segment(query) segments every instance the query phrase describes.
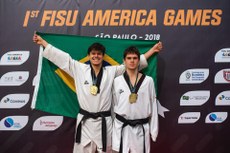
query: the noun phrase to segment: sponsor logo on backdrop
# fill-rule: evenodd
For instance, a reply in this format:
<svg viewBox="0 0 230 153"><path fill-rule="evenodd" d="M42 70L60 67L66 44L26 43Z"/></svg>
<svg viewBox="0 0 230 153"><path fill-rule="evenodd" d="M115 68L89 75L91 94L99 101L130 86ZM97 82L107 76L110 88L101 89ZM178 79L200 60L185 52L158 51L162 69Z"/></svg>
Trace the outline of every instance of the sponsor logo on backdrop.
<svg viewBox="0 0 230 153"><path fill-rule="evenodd" d="M178 123L181 124L192 124L198 121L200 117L200 114L202 113L198 112L187 112L182 114L181 114L178 119Z"/></svg>
<svg viewBox="0 0 230 153"><path fill-rule="evenodd" d="M34 122L33 127L33 131L53 131L60 127L62 124L63 120L63 116L44 116L39 118Z"/></svg>
<svg viewBox="0 0 230 153"><path fill-rule="evenodd" d="M191 91L187 92L183 95L181 97L180 102L180 106L200 106L207 102L209 100L210 96L210 91L206 90L201 90L203 91Z"/></svg>
<svg viewBox="0 0 230 153"><path fill-rule="evenodd" d="M11 94L7 95L1 99L0 104L0 108L21 108L27 104L29 100L30 95L28 94L22 94L18 93L20 94Z"/></svg>
<svg viewBox="0 0 230 153"><path fill-rule="evenodd" d="M180 75L179 82L181 84L196 84L204 82L208 77L209 75L209 69L189 69L185 71Z"/></svg>
<svg viewBox="0 0 230 153"><path fill-rule="evenodd" d="M27 61L29 57L30 53L29 51L10 51L6 53L1 57L0 64L1 65L20 65Z"/></svg>
<svg viewBox="0 0 230 153"><path fill-rule="evenodd" d="M16 131L20 130L26 126L28 122L29 117L27 116L10 116L3 118L0 122L0 130L5 131Z"/></svg>
<svg viewBox="0 0 230 153"><path fill-rule="evenodd" d="M230 62L230 48L225 48L220 50L216 53L215 58L215 63L225 63Z"/></svg>
<svg viewBox="0 0 230 153"><path fill-rule="evenodd" d="M29 72L27 71L14 71L12 72L8 72L1 77L0 82L0 86L19 86L23 84L28 80L29 76Z"/></svg>
<svg viewBox="0 0 230 153"><path fill-rule="evenodd" d="M230 69L229 68L227 69L223 69L216 73L214 80L214 83L218 84L225 83L230 83Z"/></svg>
<svg viewBox="0 0 230 153"><path fill-rule="evenodd" d="M226 91L224 91L220 93L216 96L215 103L216 106L230 106L230 90Z"/></svg>
<svg viewBox="0 0 230 153"><path fill-rule="evenodd" d="M227 118L228 114L227 112L213 112L211 113L210 113L206 116L205 123L220 123L224 122Z"/></svg>
<svg viewBox="0 0 230 153"><path fill-rule="evenodd" d="M230 70L225 70L227 71L223 71L223 75L225 80L229 82L230 82Z"/></svg>

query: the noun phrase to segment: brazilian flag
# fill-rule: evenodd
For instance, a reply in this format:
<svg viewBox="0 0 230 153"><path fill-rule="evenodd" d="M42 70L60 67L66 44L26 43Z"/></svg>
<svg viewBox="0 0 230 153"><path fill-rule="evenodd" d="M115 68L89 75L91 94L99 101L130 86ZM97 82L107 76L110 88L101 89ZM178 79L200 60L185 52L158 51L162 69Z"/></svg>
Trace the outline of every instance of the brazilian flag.
<svg viewBox="0 0 230 153"><path fill-rule="evenodd" d="M55 114L69 117L76 118L77 114L79 110L79 106L76 93L73 79L67 74L52 63L40 55L38 65L38 70L36 78L36 81L34 81L35 88L31 108ZM104 57L104 66L122 64L123 56L123 51L130 46L135 46L139 49L140 53L144 53L148 51L157 41L132 40L122 39L112 39L81 36L69 35L56 34L40 33L36 33L48 42L54 46L70 54L72 58L84 63L88 63L87 53L88 47L92 44L96 42L100 43L104 45L106 49L106 53ZM148 61L148 67L142 71L147 75L152 76L154 80L156 86L156 77L157 59L155 54ZM43 50L42 46L40 50Z"/></svg>

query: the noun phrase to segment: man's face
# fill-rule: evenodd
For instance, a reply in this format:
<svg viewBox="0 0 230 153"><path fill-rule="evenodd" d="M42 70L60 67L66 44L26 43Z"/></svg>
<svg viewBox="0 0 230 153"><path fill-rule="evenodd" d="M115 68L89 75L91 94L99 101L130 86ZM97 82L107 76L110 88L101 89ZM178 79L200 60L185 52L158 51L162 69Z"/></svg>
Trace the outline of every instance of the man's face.
<svg viewBox="0 0 230 153"><path fill-rule="evenodd" d="M101 51L92 50L88 55L90 61L92 65L98 66L102 64L104 55L103 54Z"/></svg>
<svg viewBox="0 0 230 153"><path fill-rule="evenodd" d="M127 54L124 60L124 64L125 64L127 69L133 70L138 68L139 62L139 60L138 55L134 54Z"/></svg>

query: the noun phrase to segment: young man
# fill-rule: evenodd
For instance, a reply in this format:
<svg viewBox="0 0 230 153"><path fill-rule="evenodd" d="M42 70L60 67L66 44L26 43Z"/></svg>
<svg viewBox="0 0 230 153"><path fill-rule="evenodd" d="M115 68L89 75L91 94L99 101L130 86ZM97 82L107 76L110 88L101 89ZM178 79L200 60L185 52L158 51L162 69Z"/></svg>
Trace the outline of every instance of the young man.
<svg viewBox="0 0 230 153"><path fill-rule="evenodd" d="M59 49L49 44L43 39L38 35L35 34L33 37L33 41L38 45L42 45L45 49L43 53L43 56L55 64L60 68L70 75L74 80L79 103L80 107L80 111L77 117L76 132L76 142L74 145L74 153L78 153L111 152L112 121L110 112L111 106L112 95L111 91L112 87L113 79L117 76L121 75L125 70L124 65L116 66L110 66L102 67L103 58L105 53L105 47L99 43L95 43L90 46L88 50L88 56L90 61L90 65L78 62L70 57L70 55ZM141 68L146 67L147 65L146 59L148 59L152 54L161 50L163 44L159 43L151 48L148 52L141 56Z"/></svg>
<svg viewBox="0 0 230 153"><path fill-rule="evenodd" d="M140 62L140 53L136 47L130 47L125 50L123 59L126 67L126 70L124 74L114 79L113 87L113 91L114 109L115 117L113 126L112 143L112 148L114 152L125 153L150 153L150 136L155 142L158 134L158 117L155 91L154 82L152 78L143 74L138 72L138 66Z"/></svg>

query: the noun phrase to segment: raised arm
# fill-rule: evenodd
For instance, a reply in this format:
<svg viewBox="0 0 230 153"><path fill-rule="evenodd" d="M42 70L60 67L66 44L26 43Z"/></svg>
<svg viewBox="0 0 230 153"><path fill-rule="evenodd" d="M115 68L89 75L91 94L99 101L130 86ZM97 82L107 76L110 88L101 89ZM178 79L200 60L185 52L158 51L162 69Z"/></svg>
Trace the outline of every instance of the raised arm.
<svg viewBox="0 0 230 153"><path fill-rule="evenodd" d="M151 57L154 53L157 53L161 51L163 47L162 42L158 42L158 43L154 45L151 49L144 54L145 58L147 59Z"/></svg>
<svg viewBox="0 0 230 153"><path fill-rule="evenodd" d="M43 56L44 57L50 61L61 69L65 71L67 73L72 77L74 77L74 64L81 64L72 58L69 54L53 46L47 42L43 38L36 34L34 34L33 38L33 42L39 45L41 45L46 49L44 49L42 54Z"/></svg>
<svg viewBox="0 0 230 153"><path fill-rule="evenodd" d="M45 40L38 35L36 34L34 34L33 37L33 42L39 45L43 45L41 46L46 47L48 44Z"/></svg>

